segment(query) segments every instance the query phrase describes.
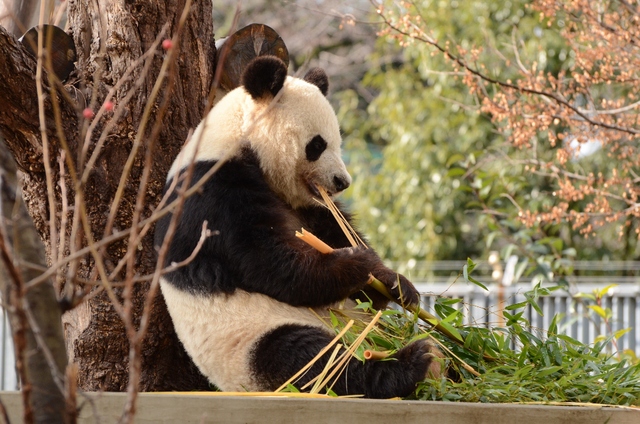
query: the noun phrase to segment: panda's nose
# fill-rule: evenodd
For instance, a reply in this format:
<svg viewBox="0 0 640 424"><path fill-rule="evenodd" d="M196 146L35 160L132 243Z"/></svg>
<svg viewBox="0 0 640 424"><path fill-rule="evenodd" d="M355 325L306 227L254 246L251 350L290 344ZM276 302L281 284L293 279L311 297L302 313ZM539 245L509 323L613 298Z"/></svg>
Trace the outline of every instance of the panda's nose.
<svg viewBox="0 0 640 424"><path fill-rule="evenodd" d="M338 176L334 176L333 181L336 192L340 192L344 190L349 187L350 183L347 179Z"/></svg>

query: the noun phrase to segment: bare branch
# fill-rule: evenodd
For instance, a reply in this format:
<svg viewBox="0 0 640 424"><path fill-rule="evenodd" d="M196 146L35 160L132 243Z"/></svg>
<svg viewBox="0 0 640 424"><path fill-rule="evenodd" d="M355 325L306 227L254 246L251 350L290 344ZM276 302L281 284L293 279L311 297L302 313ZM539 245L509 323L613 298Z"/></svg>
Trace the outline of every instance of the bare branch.
<svg viewBox="0 0 640 424"><path fill-rule="evenodd" d="M381 11L379 14L382 18L387 26L397 33L409 38L431 45L469 73L488 83L510 90L521 93L531 94L547 98L572 111L583 120L591 125L622 132L632 135L636 135L640 134L640 130L620 126L594 120L582 110L555 93L518 85L493 78L478 70L467 63L463 58L452 53L451 50L439 44L438 41L429 36L413 23L412 28L416 31L410 33L396 25L384 15Z"/></svg>

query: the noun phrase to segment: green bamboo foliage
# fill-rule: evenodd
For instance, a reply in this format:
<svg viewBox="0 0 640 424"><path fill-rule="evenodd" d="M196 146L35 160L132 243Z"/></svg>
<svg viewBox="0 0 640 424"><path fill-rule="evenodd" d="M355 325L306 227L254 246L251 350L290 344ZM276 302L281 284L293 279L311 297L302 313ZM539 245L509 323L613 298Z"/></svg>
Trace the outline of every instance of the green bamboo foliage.
<svg viewBox="0 0 640 424"><path fill-rule="evenodd" d="M445 353L447 366L453 371L439 380L425 379L408 399L474 402L513 403L588 403L633 406L640 406L640 362L632 352L615 352L615 340L624 333L603 336L593 345L586 345L557 331L561 316L556 315L547 329L534 328L524 316L524 309L530 307L534 315L543 313L537 304L539 298L562 288L537 286L524 294L525 301L504 310L505 326L500 328L488 328L465 325L462 299L439 298L435 306L435 314L425 322L421 320L417 310L413 312L394 309L383 311L377 326L354 353L363 360L365 350L394 352L417 338L433 337ZM343 343L348 346L358 337L367 322L356 322L343 337ZM352 316L347 317L339 310L333 312L331 323L337 329L341 329ZM454 329L455 336L432 325L438 319L438 325ZM358 308L370 312L370 303L359 303ZM467 274L467 281L472 282L473 278ZM470 261L468 269L476 265Z"/></svg>

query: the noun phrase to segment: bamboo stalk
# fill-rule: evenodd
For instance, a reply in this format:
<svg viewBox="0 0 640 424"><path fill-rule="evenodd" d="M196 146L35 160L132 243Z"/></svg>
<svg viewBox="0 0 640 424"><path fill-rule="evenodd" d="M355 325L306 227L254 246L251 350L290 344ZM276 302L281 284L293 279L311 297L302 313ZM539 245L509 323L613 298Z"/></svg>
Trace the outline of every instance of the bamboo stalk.
<svg viewBox="0 0 640 424"><path fill-rule="evenodd" d="M420 308L420 306L416 304L411 304L407 305L401 305L407 310L418 315L418 317L451 340L461 345L464 345L464 340L460 337L454 334L440 324L440 320L436 317L425 310ZM371 274L368 284L376 290L392 301L396 301L391 295L384 284L378 280Z"/></svg>

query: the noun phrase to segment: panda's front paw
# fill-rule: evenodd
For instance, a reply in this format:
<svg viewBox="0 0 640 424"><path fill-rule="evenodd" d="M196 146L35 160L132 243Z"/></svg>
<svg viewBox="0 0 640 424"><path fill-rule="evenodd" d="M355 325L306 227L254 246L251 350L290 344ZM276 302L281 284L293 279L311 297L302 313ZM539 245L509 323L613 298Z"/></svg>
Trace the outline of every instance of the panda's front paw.
<svg viewBox="0 0 640 424"><path fill-rule="evenodd" d="M353 272L346 283L355 289L361 289L365 286L370 274L383 283L394 300L401 305L411 305L418 304L420 300L419 293L408 279L385 266L380 258L374 250L361 246L336 249L332 252L336 260L335 266L342 270L349 270Z"/></svg>
<svg viewBox="0 0 640 424"><path fill-rule="evenodd" d="M361 246L355 247L350 247L335 249L332 254L334 266L344 284L351 287L352 289L359 290L366 287L370 272L380 266L381 261L378 255L371 249Z"/></svg>
<svg viewBox="0 0 640 424"><path fill-rule="evenodd" d="M411 282L405 277L385 267L380 267L372 271L373 276L384 284L387 289L396 302L404 306L420 304L420 294Z"/></svg>

